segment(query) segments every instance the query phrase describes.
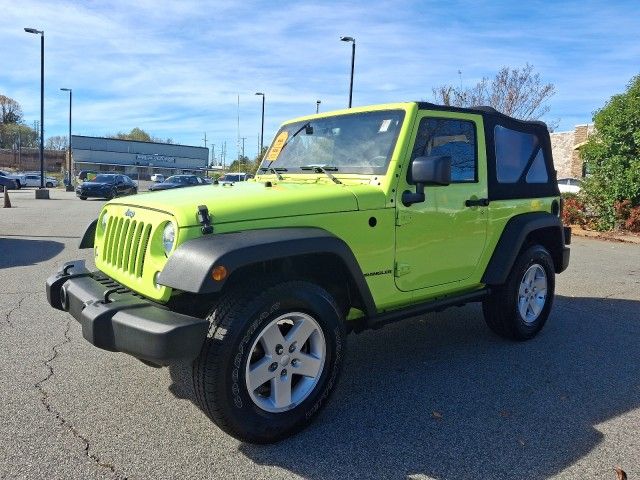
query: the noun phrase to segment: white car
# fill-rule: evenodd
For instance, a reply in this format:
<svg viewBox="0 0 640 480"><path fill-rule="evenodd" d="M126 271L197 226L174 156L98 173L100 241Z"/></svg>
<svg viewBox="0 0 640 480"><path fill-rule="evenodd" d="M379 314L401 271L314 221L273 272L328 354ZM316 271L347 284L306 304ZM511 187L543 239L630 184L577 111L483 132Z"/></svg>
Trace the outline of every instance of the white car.
<svg viewBox="0 0 640 480"><path fill-rule="evenodd" d="M164 175L160 174L152 174L151 177L151 181L156 182L164 182L165 178Z"/></svg>
<svg viewBox="0 0 640 480"><path fill-rule="evenodd" d="M40 179L40 174L28 173L24 175L25 179L24 186L31 187L40 187L41 184ZM51 177L45 176L45 179L44 183L46 188L53 188L58 186L58 182L55 178Z"/></svg>
<svg viewBox="0 0 640 480"><path fill-rule="evenodd" d="M563 178L558 180L558 185L560 193L579 193L581 189L581 180L574 178Z"/></svg>
<svg viewBox="0 0 640 480"><path fill-rule="evenodd" d="M228 184L232 184L238 182L246 181L254 177L253 175L242 172L236 173L228 173L218 178L218 183L223 185Z"/></svg>
<svg viewBox="0 0 640 480"><path fill-rule="evenodd" d="M5 171L0 171L0 176L15 180L17 183L17 188L20 189L21 187L26 185L26 179L24 174L14 173L9 172Z"/></svg>

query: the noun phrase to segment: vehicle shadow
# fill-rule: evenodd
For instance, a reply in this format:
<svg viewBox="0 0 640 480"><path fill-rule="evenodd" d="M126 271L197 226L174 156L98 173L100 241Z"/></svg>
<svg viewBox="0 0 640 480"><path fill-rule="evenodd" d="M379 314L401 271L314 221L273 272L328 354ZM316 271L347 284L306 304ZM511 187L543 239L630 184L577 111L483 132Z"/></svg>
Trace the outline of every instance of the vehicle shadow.
<svg viewBox="0 0 640 480"><path fill-rule="evenodd" d="M64 244L56 241L9 238L4 238L0 237L0 269L18 266L28 266L48 260L59 254L64 248Z"/></svg>
<svg viewBox="0 0 640 480"><path fill-rule="evenodd" d="M509 342L493 335L485 327L478 304L401 322L377 331L350 336L342 377L329 405L311 427L297 435L272 446L240 445L239 450L257 464L278 466L307 478L404 478L418 474L440 479L546 478L574 464L603 440L598 424L640 406L640 300L557 297L551 316L543 331L531 342ZM172 370L172 393L183 398L193 398L186 368ZM602 465L597 477L612 475L612 464Z"/></svg>

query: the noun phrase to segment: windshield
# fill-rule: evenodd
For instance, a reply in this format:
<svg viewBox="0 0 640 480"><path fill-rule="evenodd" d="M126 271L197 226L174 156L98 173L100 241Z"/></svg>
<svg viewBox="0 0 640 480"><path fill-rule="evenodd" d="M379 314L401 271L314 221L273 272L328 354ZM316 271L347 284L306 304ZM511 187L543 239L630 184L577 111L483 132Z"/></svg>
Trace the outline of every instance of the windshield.
<svg viewBox="0 0 640 480"><path fill-rule="evenodd" d="M164 182L167 183L184 184L189 183L187 177L177 176L172 176L167 178Z"/></svg>
<svg viewBox="0 0 640 480"><path fill-rule="evenodd" d="M244 174L226 174L219 179L219 180L236 182L243 181L245 176Z"/></svg>
<svg viewBox="0 0 640 480"><path fill-rule="evenodd" d="M278 170L301 173L304 166L315 165L336 169L341 173L379 174L385 173L401 127L405 112L399 109L352 114L347 114L288 124L282 127L276 136L276 139L286 138L278 156L268 152L260 168L272 167ZM277 140L271 148L277 147Z"/></svg>
<svg viewBox="0 0 640 480"><path fill-rule="evenodd" d="M92 181L96 183L114 183L115 181L115 176L113 175L97 175Z"/></svg>

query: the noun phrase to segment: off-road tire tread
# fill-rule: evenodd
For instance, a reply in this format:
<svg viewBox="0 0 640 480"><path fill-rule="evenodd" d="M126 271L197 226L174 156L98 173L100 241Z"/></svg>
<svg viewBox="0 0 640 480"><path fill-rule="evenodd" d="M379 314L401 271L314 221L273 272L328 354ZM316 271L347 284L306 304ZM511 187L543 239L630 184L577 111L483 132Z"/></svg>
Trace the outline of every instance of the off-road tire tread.
<svg viewBox="0 0 640 480"><path fill-rule="evenodd" d="M553 264L550 254L543 246L535 244L526 248L518 255L504 284L491 287L492 292L482 303L483 312L486 324L495 334L508 339L520 341L531 339L540 331L546 322L553 300L555 283L553 278L548 278L548 289L552 291L548 293L545 306L540 318L539 326L533 331L525 334L516 327L515 318L516 313L515 300L522 273L522 266L530 261L533 256L539 253L546 255L547 273L554 272Z"/></svg>
<svg viewBox="0 0 640 480"><path fill-rule="evenodd" d="M216 408L212 405L221 405L215 398L217 394L215 387L218 368L222 368L222 358L229 353L229 345L223 341L229 335L233 336L235 329L244 327L244 323L236 320L238 309L233 308L240 304L247 305L263 302L265 297L268 298L272 290L279 288L282 283L286 282L291 289L301 288L309 285L307 281L288 278L275 274L256 278L245 283L239 283L231 287L216 306L212 309L208 317L210 328L200 354L193 362L193 383L196 399L200 407L223 431L236 438L253 443L272 443L297 432L290 430L287 434L270 439L252 437L237 429L228 422L223 412L223 407ZM333 297L327 292L326 299L330 300L336 311L340 311ZM301 425L298 430L302 429L305 425Z"/></svg>

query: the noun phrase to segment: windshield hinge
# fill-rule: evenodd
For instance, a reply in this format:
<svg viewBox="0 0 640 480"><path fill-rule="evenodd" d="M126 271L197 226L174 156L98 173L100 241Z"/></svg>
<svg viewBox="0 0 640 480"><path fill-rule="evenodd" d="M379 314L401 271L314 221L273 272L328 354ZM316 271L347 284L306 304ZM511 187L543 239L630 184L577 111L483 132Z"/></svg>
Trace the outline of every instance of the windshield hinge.
<svg viewBox="0 0 640 480"><path fill-rule="evenodd" d="M412 214L410 211L404 210L397 210L396 221L396 226L400 226L405 225L411 222L412 222Z"/></svg>
<svg viewBox="0 0 640 480"><path fill-rule="evenodd" d="M407 274L411 272L411 267L409 264L397 263L395 265L394 277L399 277Z"/></svg>
<svg viewBox="0 0 640 480"><path fill-rule="evenodd" d="M211 221L207 206L205 205L199 205L198 207L197 218L198 222L202 225L201 230L204 235L213 233L213 226L211 225Z"/></svg>

